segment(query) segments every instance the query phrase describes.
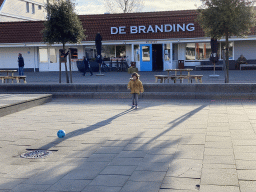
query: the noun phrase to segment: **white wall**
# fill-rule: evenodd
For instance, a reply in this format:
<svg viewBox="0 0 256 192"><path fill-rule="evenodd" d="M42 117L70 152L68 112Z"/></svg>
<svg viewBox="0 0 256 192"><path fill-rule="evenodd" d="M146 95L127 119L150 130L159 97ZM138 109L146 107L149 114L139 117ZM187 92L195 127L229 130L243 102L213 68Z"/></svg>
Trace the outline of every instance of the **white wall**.
<svg viewBox="0 0 256 192"><path fill-rule="evenodd" d="M1 10L1 14L4 14L5 16L0 15L0 21L13 21L20 20L18 21L31 20L44 20L45 18L46 13L44 7L42 6L44 3L44 1L42 0L33 0L35 9L35 13L32 13L32 3L29 3L29 12L27 12L26 7L26 1L16 0L6 0L3 5L2 9ZM38 5L42 5L41 6L41 10L38 9Z"/></svg>
<svg viewBox="0 0 256 192"><path fill-rule="evenodd" d="M49 55L49 50L50 48L54 48L56 50L57 58L57 62L55 63L39 63L39 70L40 72L45 71L59 71L59 49L62 49L62 47L58 46L59 47L55 46L57 47L48 47L48 57ZM83 46L66 46L65 49L67 50L69 48L77 48L78 50L78 59L82 59L84 55ZM76 64L76 60L71 61L72 72L73 71L78 71L77 65ZM65 63L62 63L61 66L61 71L65 71ZM69 72L69 59L67 56L67 66ZM48 59L49 61L49 58Z"/></svg>
<svg viewBox="0 0 256 192"><path fill-rule="evenodd" d="M35 50L32 46L31 48L25 47L21 47L23 48L0 48L0 68L18 68L18 53L21 53L24 59L25 67L23 68L33 68L33 70L36 66L34 62L35 59L37 59L37 54L35 54Z"/></svg>
<svg viewBox="0 0 256 192"><path fill-rule="evenodd" d="M234 59L237 60L242 53L244 55L246 59L256 59L256 54L255 56L256 50L256 41L238 41L234 42Z"/></svg>

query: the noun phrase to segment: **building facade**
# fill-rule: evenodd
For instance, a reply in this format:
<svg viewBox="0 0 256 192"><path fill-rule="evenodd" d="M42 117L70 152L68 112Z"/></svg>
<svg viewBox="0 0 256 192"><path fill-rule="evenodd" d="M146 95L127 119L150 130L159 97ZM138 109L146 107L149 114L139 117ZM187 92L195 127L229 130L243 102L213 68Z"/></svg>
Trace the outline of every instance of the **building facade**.
<svg viewBox="0 0 256 192"><path fill-rule="evenodd" d="M34 21L45 20L46 13L44 8L46 2L43 0L0 0L0 22L5 22L24 21Z"/></svg>
<svg viewBox="0 0 256 192"><path fill-rule="evenodd" d="M124 59L129 63L135 61L139 71L159 71L178 68L178 60L184 60L185 67L193 67L200 64L203 61L209 61L209 57L211 52L210 42L210 38L205 36L203 31L195 20L197 16L196 10L188 10L184 11L177 11L144 13L109 14L95 15L80 15L79 17L82 22L87 38L79 44L70 44L66 47L72 49L72 66L73 70L78 70L76 66L76 61L87 55L91 58L95 57L96 52L94 39L99 31L103 39L102 46L102 55L105 61ZM18 53L22 53L25 60L25 66L26 70L35 71L59 71L59 50L63 46L59 44L49 45L41 41L42 37L43 21L32 21L30 22L16 22L0 23L0 69L8 69L17 68L17 57ZM254 53L256 50L256 40L255 31L253 27L249 36L244 38L234 37L230 37L230 43L229 60L236 60L242 54L248 59L256 59ZM222 55L221 50L225 48L225 39L219 40L219 56L222 60ZM62 70L65 70L63 65Z"/></svg>

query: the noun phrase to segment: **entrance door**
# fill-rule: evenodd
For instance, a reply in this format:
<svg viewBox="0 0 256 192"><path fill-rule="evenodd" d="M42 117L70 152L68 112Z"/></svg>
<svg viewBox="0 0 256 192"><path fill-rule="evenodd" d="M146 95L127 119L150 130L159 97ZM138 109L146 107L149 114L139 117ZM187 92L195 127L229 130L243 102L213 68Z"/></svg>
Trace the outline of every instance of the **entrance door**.
<svg viewBox="0 0 256 192"><path fill-rule="evenodd" d="M152 44L141 44L140 47L140 71L152 71Z"/></svg>
<svg viewBox="0 0 256 192"><path fill-rule="evenodd" d="M152 53L153 62L153 71L163 71L163 45L161 44L155 44L152 46L153 52L152 51L153 55Z"/></svg>

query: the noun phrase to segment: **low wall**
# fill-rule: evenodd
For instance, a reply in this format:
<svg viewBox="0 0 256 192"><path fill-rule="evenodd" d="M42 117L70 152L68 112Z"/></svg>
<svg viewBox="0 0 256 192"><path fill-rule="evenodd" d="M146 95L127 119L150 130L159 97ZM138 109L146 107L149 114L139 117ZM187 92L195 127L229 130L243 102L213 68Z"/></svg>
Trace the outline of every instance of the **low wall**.
<svg viewBox="0 0 256 192"><path fill-rule="evenodd" d="M141 97L147 99L169 99L173 98L178 99L256 99L256 84L144 84L145 93L143 93ZM51 94L55 97L72 97L95 98L130 98L129 90L127 90L127 84L61 84L0 84L0 93L33 93L40 94L38 93Z"/></svg>

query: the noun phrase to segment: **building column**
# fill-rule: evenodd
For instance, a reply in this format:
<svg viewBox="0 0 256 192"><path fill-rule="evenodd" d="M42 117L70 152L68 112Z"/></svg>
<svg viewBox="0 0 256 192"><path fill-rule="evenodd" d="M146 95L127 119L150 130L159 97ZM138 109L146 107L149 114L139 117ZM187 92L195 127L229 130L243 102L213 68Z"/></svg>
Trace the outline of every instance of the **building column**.
<svg viewBox="0 0 256 192"><path fill-rule="evenodd" d="M131 57L131 62L134 61L135 61L134 58L134 44L131 44L131 52L132 50Z"/></svg>

